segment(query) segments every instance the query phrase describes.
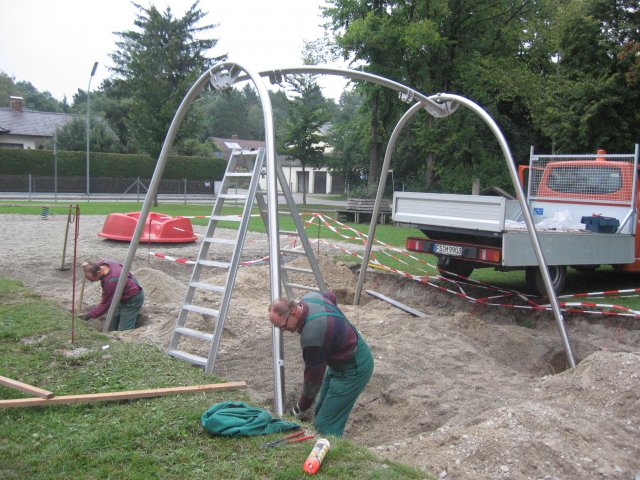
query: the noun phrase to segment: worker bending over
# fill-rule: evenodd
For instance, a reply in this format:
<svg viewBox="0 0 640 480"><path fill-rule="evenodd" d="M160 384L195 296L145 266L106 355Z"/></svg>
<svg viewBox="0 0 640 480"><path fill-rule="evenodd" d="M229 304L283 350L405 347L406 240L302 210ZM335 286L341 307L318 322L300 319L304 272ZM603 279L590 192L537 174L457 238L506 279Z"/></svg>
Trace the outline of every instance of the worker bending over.
<svg viewBox="0 0 640 480"><path fill-rule="evenodd" d="M315 408L315 422L319 432L324 435L330 434L338 436L342 436L348 417L359 395L364 389L372 375L374 364L369 348L359 332L347 319L337 306L335 294L329 291L320 293L312 292L303 296L300 302L280 298L272 302L269 307L269 320L276 327L286 331L299 333L303 357L305 365L303 391L293 410L294 417L299 418L310 408L317 396Z"/></svg>

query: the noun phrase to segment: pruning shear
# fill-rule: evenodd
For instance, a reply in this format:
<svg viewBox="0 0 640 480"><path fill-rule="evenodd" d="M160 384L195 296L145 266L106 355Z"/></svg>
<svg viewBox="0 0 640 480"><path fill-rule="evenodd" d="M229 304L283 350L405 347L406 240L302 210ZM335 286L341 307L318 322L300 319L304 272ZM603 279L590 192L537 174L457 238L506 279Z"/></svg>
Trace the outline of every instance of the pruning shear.
<svg viewBox="0 0 640 480"><path fill-rule="evenodd" d="M261 444L263 449L275 447L282 444L292 443L305 441L314 438L314 435L306 435L306 433L303 429L299 431L279 439L267 443Z"/></svg>

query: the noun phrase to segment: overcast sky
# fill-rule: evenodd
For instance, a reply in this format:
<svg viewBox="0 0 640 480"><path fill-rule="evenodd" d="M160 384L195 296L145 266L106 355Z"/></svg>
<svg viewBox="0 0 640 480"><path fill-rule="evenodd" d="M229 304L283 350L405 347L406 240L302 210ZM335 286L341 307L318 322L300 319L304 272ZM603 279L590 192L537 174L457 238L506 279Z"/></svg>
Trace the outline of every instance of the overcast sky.
<svg viewBox="0 0 640 480"><path fill-rule="evenodd" d="M78 89L87 90L93 63L98 60L99 66L91 82L91 89L95 90L110 73L107 67L112 65L109 55L115 51L115 43L118 38L113 32L133 30L137 11L129 0L0 0L0 14L4 20L0 29L0 70L19 81L29 81L40 91L48 91L59 101L66 95L69 103ZM201 0L198 7L209 14L199 24L219 24L207 36L219 39L218 43L208 56L227 54L229 59L252 71L301 65L303 43L321 37L323 20L319 6L326 4L323 0ZM163 13L170 4L174 17L182 17L195 0L136 0L138 4L147 7L153 4ZM324 94L337 99L344 84L339 78L328 77L321 81Z"/></svg>

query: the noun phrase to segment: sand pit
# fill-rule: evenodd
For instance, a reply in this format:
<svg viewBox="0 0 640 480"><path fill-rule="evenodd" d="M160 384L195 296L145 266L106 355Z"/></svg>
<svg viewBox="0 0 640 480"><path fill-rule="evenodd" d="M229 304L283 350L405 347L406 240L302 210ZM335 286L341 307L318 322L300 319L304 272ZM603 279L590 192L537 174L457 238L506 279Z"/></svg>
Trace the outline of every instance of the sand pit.
<svg viewBox="0 0 640 480"><path fill-rule="evenodd" d="M366 295L361 306L342 305L344 311L369 342L376 362L372 380L358 402L347 425L346 436L387 458L406 462L445 479L575 479L610 478L633 479L640 468L640 330L610 319L567 316L567 330L578 364L574 370L564 370L564 352L552 315L473 306L462 300L429 287L385 274L370 274L366 286L429 314L421 319ZM231 381L247 381L253 400L272 405L271 330L265 316L268 302L268 268L264 265L240 269L216 364L216 373ZM13 278L71 310L71 270L59 271L67 218L65 213L42 220L38 215L1 215L3 255L0 261L2 277ZM111 333L115 340L145 342L166 349L192 268L148 254L153 251L179 258L195 259L200 244L140 246L132 270L146 290L143 326L131 332ZM98 238L105 217L81 217L77 261L107 257L123 261L129 244ZM343 302L352 302L356 277L347 265L335 262L325 247L320 249L319 262L328 285ZM288 398L296 398L300 387L302 370L298 337L285 333L286 384ZM259 258L267 253L266 237L250 233L245 250L247 258ZM99 300L99 285L87 284L84 294L84 307ZM532 328L520 327L523 315L529 315ZM72 230L67 253L68 263L73 259ZM193 227L200 234L204 227Z"/></svg>

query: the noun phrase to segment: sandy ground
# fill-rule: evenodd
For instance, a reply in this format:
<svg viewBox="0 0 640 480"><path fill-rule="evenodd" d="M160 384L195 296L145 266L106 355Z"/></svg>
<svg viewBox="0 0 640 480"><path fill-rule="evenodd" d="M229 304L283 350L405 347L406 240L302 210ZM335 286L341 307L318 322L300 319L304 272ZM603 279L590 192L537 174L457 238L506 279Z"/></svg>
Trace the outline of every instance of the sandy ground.
<svg viewBox="0 0 640 480"><path fill-rule="evenodd" d="M344 312L366 337L376 361L374 376L352 412L345 435L385 457L411 464L443 479L634 479L640 470L640 330L633 322L597 317L567 317L567 329L578 367L567 370L565 356L555 322L550 314L477 306L432 288L387 274L370 274L365 288L374 290L427 313L427 318L414 317L389 304L365 295L361 306L351 305L357 276L346 265L335 262L325 247L318 247L320 266L329 287L338 293ZM215 372L230 381L247 381L253 400L272 406L271 329L266 319L268 301L268 268L264 265L240 268L229 313L222 336ZM70 310L72 302L72 270L60 270L67 222L66 213L43 220L37 215L0 215L3 254L0 259L1 276L15 279ZM178 258L196 259L199 243L181 245L143 245L138 249L132 270L146 290L143 325L134 331L110 334L117 340L147 342L166 350L191 272L191 267L149 255L155 251ZM76 262L108 256L123 262L129 244L98 238L105 217L81 217ZM301 383L302 369L298 339L295 334L285 334L287 401L297 397ZM265 236L250 234L242 259L258 259L268 252ZM99 300L99 285L86 284L83 309ZM67 267L74 259L74 225L70 225L66 255ZM202 317L199 326L212 330L212 320ZM220 258L229 257L231 250L221 249ZM520 326L525 315L531 328Z"/></svg>

